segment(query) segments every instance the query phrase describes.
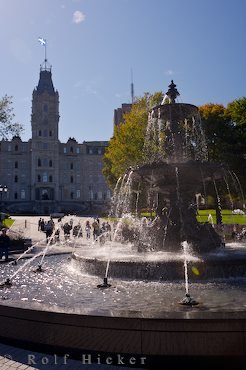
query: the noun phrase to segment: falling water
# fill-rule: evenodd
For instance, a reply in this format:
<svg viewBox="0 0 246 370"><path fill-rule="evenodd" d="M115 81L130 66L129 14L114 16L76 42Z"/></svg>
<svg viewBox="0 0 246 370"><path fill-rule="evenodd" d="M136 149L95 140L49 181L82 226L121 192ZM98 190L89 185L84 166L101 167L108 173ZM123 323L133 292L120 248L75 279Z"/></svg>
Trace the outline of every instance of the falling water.
<svg viewBox="0 0 246 370"><path fill-rule="evenodd" d="M214 222L213 218L211 214L209 214L208 217L208 222L211 223L211 224L214 228Z"/></svg>
<svg viewBox="0 0 246 370"><path fill-rule="evenodd" d="M186 241L182 242L182 243L184 258L184 270L185 286L186 294L189 294L189 288L188 271L188 264L187 257L189 253L189 243L188 245L187 241Z"/></svg>
<svg viewBox="0 0 246 370"><path fill-rule="evenodd" d="M244 198L244 193L240 182L238 177L234 171L231 171L231 172L235 178L239 187L241 195L241 198L244 203L245 196ZM245 204L243 204L243 208L245 208Z"/></svg>

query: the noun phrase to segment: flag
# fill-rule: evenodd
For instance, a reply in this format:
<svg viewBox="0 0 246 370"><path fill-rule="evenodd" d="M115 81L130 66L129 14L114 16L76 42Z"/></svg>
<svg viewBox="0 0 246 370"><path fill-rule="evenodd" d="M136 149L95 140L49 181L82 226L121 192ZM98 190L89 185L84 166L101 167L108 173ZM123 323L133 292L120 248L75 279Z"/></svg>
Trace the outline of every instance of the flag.
<svg viewBox="0 0 246 370"><path fill-rule="evenodd" d="M46 44L46 40L45 40L42 38L38 38L38 42L39 41L41 45L45 46Z"/></svg>

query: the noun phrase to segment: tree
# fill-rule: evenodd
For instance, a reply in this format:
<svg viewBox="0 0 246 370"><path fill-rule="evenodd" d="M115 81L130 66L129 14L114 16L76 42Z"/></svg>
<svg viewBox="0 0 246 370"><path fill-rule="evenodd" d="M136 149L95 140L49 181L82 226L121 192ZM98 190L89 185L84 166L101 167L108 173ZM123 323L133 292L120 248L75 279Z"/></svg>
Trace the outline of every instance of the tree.
<svg viewBox="0 0 246 370"><path fill-rule="evenodd" d="M230 143L229 139L232 133L232 126L230 120L227 118L225 113L226 111L225 107L221 104L216 104L209 103L198 108L200 112L204 131L208 148L209 161L214 161L223 162L225 159L225 153L227 153L229 143Z"/></svg>
<svg viewBox="0 0 246 370"><path fill-rule="evenodd" d="M143 161L144 154L143 150L145 134L148 118L148 113L150 109L161 101L162 95L161 91L151 95L147 93L142 97L137 99L133 105L132 110L124 115L124 122L115 127L114 134L110 140L104 156L104 166L103 173L105 176L110 187L114 187L118 178L124 174L127 168L134 167Z"/></svg>
<svg viewBox="0 0 246 370"><path fill-rule="evenodd" d="M228 104L227 108L220 104L206 104L200 107L199 108L208 148L209 160L212 161L224 163L228 165L229 169L236 172L243 186L245 183L245 177L244 172L246 155L245 157L246 139L246 98L241 98L243 99L236 100Z"/></svg>
<svg viewBox="0 0 246 370"><path fill-rule="evenodd" d="M227 105L226 114L236 125L244 126L244 131L246 128L246 97L241 97L243 98L240 98L231 102Z"/></svg>
<svg viewBox="0 0 246 370"><path fill-rule="evenodd" d="M7 139L11 136L19 136L23 129L22 125L18 123L13 123L13 120L15 116L13 112L12 101L12 97L10 96L5 95L0 101L0 135L3 139Z"/></svg>

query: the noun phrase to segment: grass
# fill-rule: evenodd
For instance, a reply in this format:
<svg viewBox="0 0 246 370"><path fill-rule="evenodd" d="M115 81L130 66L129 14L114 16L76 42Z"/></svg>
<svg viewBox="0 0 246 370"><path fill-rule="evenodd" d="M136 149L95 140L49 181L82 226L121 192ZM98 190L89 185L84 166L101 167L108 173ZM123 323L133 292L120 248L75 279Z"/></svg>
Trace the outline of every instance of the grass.
<svg viewBox="0 0 246 370"><path fill-rule="evenodd" d="M237 224L246 225L246 215L241 215L233 214L231 210L222 209L222 220L223 224ZM203 223L209 221L207 216L211 215L213 219L213 223L216 224L216 211L213 209L207 209L205 210L199 210L198 212L197 221ZM155 212L152 213L148 212L141 212L141 217L155 217ZM113 221L117 221L117 218L112 217L108 219L107 220Z"/></svg>
<svg viewBox="0 0 246 370"><path fill-rule="evenodd" d="M241 215L233 214L231 210L224 210L223 208L222 213L222 220L223 224L246 224L246 215ZM209 209L205 210L199 210L198 213L197 220L200 222L207 222L208 220L208 216L211 215L213 219L213 223L216 224L216 211L213 209Z"/></svg>

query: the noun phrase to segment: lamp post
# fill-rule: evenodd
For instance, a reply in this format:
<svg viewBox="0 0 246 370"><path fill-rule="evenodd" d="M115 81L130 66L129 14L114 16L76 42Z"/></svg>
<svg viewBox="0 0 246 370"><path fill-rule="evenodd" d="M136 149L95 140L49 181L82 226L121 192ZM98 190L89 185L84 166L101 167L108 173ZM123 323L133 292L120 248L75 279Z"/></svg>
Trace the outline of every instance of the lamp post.
<svg viewBox="0 0 246 370"><path fill-rule="evenodd" d="M4 193L6 194L8 190L8 187L5 185L0 185L0 193L1 207L2 209L3 203L3 193Z"/></svg>

